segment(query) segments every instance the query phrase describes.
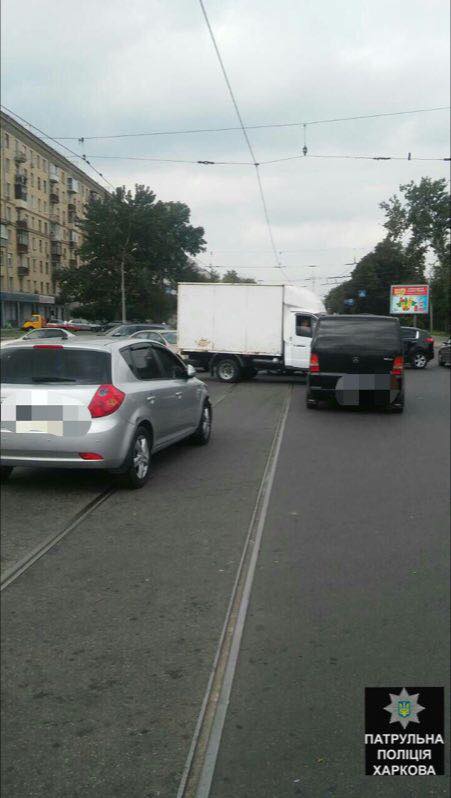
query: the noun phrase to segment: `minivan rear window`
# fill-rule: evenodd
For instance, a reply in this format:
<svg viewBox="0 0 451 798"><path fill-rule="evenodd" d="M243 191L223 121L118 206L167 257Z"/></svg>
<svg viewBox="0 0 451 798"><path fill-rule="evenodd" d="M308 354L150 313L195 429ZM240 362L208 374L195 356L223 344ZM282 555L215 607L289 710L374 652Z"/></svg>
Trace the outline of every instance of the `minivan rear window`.
<svg viewBox="0 0 451 798"><path fill-rule="evenodd" d="M326 318L322 317L317 327L315 338L315 347L322 349L342 349L349 346L355 349L363 350L368 349L374 351L390 349L400 349L400 331L399 322L394 319L363 318L356 316L343 319Z"/></svg>
<svg viewBox="0 0 451 798"><path fill-rule="evenodd" d="M106 384L111 383L111 357L110 353L93 350L61 348L4 348L0 355L2 383L27 385L44 384Z"/></svg>

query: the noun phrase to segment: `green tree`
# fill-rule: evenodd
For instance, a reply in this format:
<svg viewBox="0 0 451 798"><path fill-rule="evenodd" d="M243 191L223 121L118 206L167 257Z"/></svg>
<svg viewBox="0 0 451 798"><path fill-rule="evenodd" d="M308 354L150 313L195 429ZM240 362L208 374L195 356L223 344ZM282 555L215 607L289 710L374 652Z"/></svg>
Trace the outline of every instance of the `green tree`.
<svg viewBox="0 0 451 798"><path fill-rule="evenodd" d="M430 285L431 299L434 312L434 324L436 328L447 329L449 324L450 274L450 207L446 179L434 180L424 176L417 185L413 181L400 187L402 199L395 195L387 202L381 203L381 208L385 211L386 217L385 225L390 239L394 241L408 240L405 247L406 255L413 262L425 264L426 254L434 254L434 262L431 268Z"/></svg>
<svg viewBox="0 0 451 798"><path fill-rule="evenodd" d="M255 280L251 278L241 278L238 274L234 269L231 269L226 272L222 278L222 283L232 283L251 284L255 284Z"/></svg>
<svg viewBox="0 0 451 798"><path fill-rule="evenodd" d="M91 200L86 207L86 217L79 224L84 236L84 241L79 251L82 264L76 267L60 268L56 275L63 302L77 302L89 318L121 318L121 272L124 268L128 318L162 320L170 315L175 305L174 290L180 280L193 280L199 272L192 258L205 248L203 228L190 226L190 209L182 203L157 201L154 193L142 185L136 185L133 193L122 187L103 199Z"/></svg>

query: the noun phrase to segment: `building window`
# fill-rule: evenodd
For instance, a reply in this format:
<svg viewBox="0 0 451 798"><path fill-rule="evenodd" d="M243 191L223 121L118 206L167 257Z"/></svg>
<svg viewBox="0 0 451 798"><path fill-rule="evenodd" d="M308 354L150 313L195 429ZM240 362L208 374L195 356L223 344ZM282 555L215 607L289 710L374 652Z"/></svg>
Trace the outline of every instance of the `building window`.
<svg viewBox="0 0 451 798"><path fill-rule="evenodd" d="M31 280L28 279L27 282L27 289L30 293L31 291Z"/></svg>
<svg viewBox="0 0 451 798"><path fill-rule="evenodd" d="M42 282L41 281L40 286L41 294L45 293L44 292L44 283Z"/></svg>
<svg viewBox="0 0 451 798"><path fill-rule="evenodd" d="M40 191L41 189L41 180L39 176L37 179L37 187Z"/></svg>
<svg viewBox="0 0 451 798"><path fill-rule="evenodd" d="M37 283L38 282L34 281L33 280L34 292L37 293Z"/></svg>
<svg viewBox="0 0 451 798"><path fill-rule="evenodd" d="M47 181L45 180L43 180L43 189L46 193L47 189Z"/></svg>
<svg viewBox="0 0 451 798"><path fill-rule="evenodd" d="M10 164L10 160L7 158L6 157L4 162L5 164L5 172L7 173L9 172Z"/></svg>
<svg viewBox="0 0 451 798"><path fill-rule="evenodd" d="M43 273L43 265L42 261L39 262L40 272Z"/></svg>
<svg viewBox="0 0 451 798"><path fill-rule="evenodd" d="M9 145L9 135L5 132L4 138L5 142L5 145L8 149Z"/></svg>
<svg viewBox="0 0 451 798"><path fill-rule="evenodd" d="M10 185L11 184L7 183L5 185L5 194L7 199L10 199Z"/></svg>
<svg viewBox="0 0 451 798"><path fill-rule="evenodd" d="M13 278L11 277L8 278L9 286L9 290L12 291L13 289Z"/></svg>
<svg viewBox="0 0 451 798"><path fill-rule="evenodd" d="M41 211L41 201L39 197L38 200L38 211Z"/></svg>
<svg viewBox="0 0 451 798"><path fill-rule="evenodd" d="M33 172L30 177L30 181L31 187L34 187L34 177Z"/></svg>
<svg viewBox="0 0 451 798"><path fill-rule="evenodd" d="M8 221L11 221L11 208L8 206L6 206L6 217Z"/></svg>
<svg viewBox="0 0 451 798"><path fill-rule="evenodd" d="M34 272L36 269L36 260L34 257L32 260L32 268Z"/></svg>
<svg viewBox="0 0 451 798"><path fill-rule="evenodd" d="M39 169L41 165L40 162L40 157L41 156L37 155L37 166Z"/></svg>
<svg viewBox="0 0 451 798"><path fill-rule="evenodd" d="M42 241L43 240L39 239L39 251L42 252Z"/></svg>
<svg viewBox="0 0 451 798"><path fill-rule="evenodd" d="M47 275L49 272L49 265L47 261L45 264L45 271Z"/></svg>
<svg viewBox="0 0 451 798"><path fill-rule="evenodd" d="M45 200L43 203L43 208L45 214L47 211L47 203Z"/></svg>
<svg viewBox="0 0 451 798"><path fill-rule="evenodd" d="M47 168L47 163L46 159L43 158L43 169L46 170ZM45 184L45 181L44 182Z"/></svg>
<svg viewBox="0 0 451 798"><path fill-rule="evenodd" d="M44 222L44 230L47 235L48 232L48 227L47 222Z"/></svg>
<svg viewBox="0 0 451 798"><path fill-rule="evenodd" d="M48 243L47 241L45 245L45 251L47 255L49 251Z"/></svg>
<svg viewBox="0 0 451 798"><path fill-rule="evenodd" d="M12 269L13 264L12 263L12 254L10 253L8 253L7 258L7 263L8 269Z"/></svg>

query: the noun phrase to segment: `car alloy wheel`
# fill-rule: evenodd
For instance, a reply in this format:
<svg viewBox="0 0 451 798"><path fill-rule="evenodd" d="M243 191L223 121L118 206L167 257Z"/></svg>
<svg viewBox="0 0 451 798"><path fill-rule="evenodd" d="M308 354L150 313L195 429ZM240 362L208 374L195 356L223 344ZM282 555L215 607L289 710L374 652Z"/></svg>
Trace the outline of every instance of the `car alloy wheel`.
<svg viewBox="0 0 451 798"><path fill-rule="evenodd" d="M145 434L139 434L135 441L133 457L133 465L139 480L143 480L147 475L150 464L150 453L148 440Z"/></svg>
<svg viewBox="0 0 451 798"><path fill-rule="evenodd" d="M420 352L416 352L414 356L412 361L412 365L417 369L422 369L426 367L427 363L427 359L424 353Z"/></svg>

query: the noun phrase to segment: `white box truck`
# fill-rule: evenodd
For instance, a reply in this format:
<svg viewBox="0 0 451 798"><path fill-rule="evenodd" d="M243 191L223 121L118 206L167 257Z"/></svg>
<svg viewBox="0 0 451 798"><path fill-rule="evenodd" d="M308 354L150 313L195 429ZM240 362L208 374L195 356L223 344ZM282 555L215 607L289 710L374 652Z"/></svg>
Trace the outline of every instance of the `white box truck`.
<svg viewBox="0 0 451 798"><path fill-rule="evenodd" d="M183 357L194 366L208 370L223 382L233 382L254 377L260 370L278 373L307 372L309 365L312 333L318 316L325 313L325 308L320 298L307 289L294 286L282 285L207 283L179 283L178 288L178 346Z"/></svg>

